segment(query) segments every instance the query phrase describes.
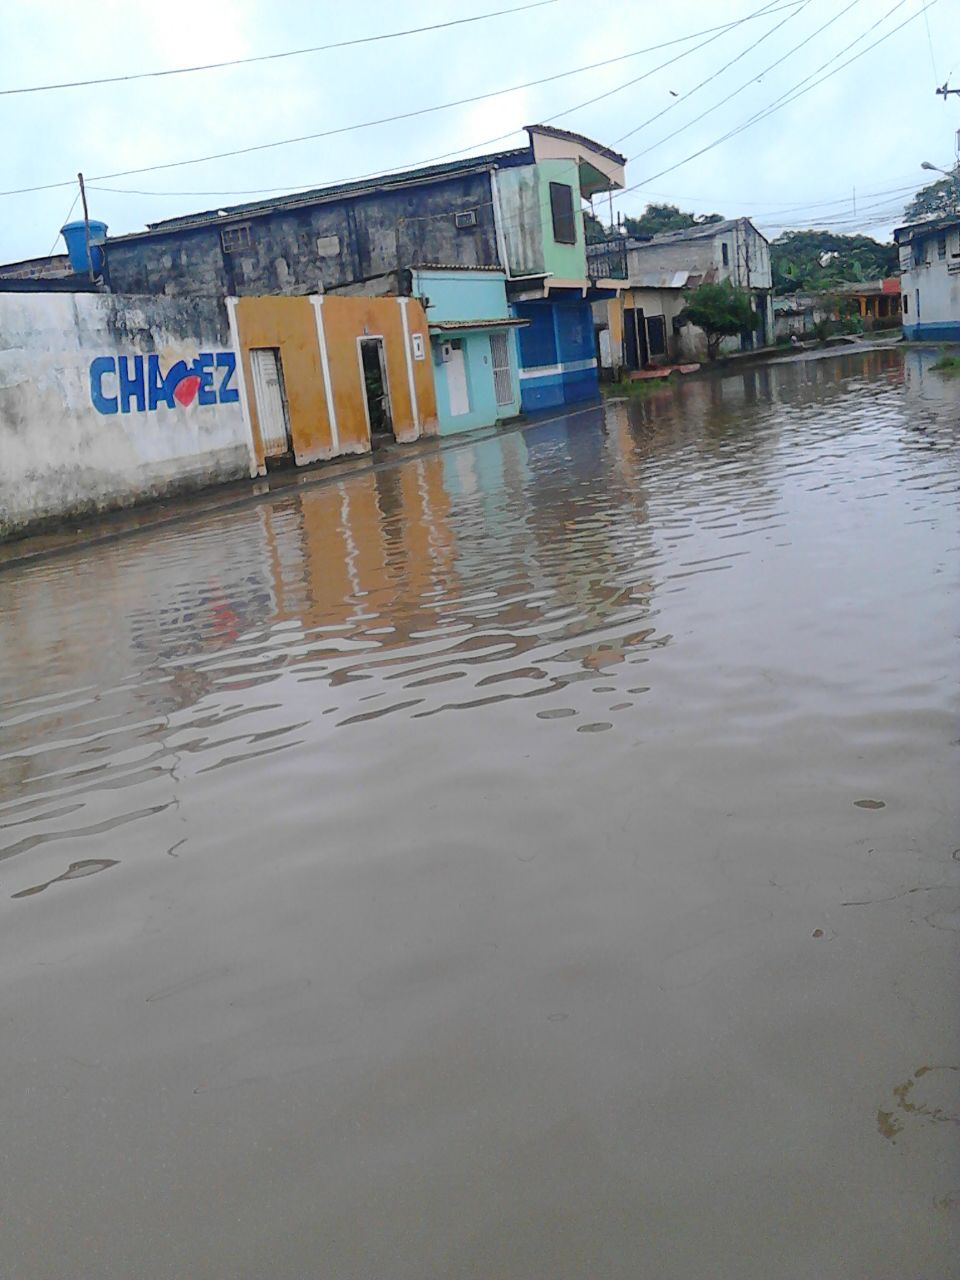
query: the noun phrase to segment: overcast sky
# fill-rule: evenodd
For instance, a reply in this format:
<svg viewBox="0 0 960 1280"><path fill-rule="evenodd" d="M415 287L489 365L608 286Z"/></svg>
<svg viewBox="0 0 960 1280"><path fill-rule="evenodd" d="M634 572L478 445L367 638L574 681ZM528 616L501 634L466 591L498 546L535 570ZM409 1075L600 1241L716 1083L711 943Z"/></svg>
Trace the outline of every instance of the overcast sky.
<svg viewBox="0 0 960 1280"><path fill-rule="evenodd" d="M648 200L668 200L695 211L749 216L772 237L783 225L806 226L832 220L839 230L867 229L883 237L897 221L905 198L928 178L918 167L925 159L947 168L954 160L960 100L933 94L948 77L960 88L960 0L848 0L629 0L601 5L583 0L553 0L539 7L459 27L246 66L116 84L0 97L3 143L2 190L90 177L90 212L120 234L165 216L242 201L248 189L312 186L467 152L521 145L523 124L549 119L625 152L630 190L614 201L614 212L637 213ZM462 0L458 3L325 0L164 0L162 6L105 0L91 6L56 0L3 0L0 87L6 90L46 83L144 72L325 44L515 7L525 0ZM47 254L70 210L75 186L2 197L0 262ZM94 176L162 164L337 128L500 90L687 36L697 37L547 83L401 121L228 158L97 182ZM673 168L817 72L824 76L911 17L907 25L796 101L679 167ZM775 10L722 33L696 34L761 12Z"/></svg>

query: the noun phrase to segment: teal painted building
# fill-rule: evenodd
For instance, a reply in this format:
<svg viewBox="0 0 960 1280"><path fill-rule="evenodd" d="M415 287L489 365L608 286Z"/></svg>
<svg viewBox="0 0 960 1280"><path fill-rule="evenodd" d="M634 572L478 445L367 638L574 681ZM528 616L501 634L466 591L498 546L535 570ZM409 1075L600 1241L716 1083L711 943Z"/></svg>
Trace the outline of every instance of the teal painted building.
<svg viewBox="0 0 960 1280"><path fill-rule="evenodd" d="M422 300L428 319L440 434L446 435L495 424L520 414L520 398L516 347L511 330L523 326L524 322L510 314L505 285L505 273L497 268L436 268L417 268L413 272L413 292Z"/></svg>

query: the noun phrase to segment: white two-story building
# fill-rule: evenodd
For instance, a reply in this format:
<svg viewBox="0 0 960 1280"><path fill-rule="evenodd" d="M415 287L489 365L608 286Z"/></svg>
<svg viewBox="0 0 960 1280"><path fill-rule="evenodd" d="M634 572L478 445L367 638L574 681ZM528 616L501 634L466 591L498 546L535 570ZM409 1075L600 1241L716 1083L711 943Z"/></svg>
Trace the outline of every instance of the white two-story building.
<svg viewBox="0 0 960 1280"><path fill-rule="evenodd" d="M894 234L900 255L903 331L908 340L960 341L960 213L898 228Z"/></svg>

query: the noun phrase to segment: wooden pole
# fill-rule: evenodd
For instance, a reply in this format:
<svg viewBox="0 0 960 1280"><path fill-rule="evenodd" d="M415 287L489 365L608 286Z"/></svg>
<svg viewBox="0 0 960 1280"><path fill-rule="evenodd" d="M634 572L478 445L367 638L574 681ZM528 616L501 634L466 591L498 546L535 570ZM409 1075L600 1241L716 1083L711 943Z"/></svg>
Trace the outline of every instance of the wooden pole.
<svg viewBox="0 0 960 1280"><path fill-rule="evenodd" d="M88 210L83 173L81 172L77 174L80 190L84 221L85 249L91 283L95 283L95 275L92 261Z"/></svg>

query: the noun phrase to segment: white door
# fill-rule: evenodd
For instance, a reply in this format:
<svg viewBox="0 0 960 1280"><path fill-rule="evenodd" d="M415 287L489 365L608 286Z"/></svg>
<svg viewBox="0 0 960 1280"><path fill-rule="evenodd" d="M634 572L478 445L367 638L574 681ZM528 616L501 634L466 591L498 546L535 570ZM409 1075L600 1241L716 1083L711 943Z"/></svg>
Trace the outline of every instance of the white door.
<svg viewBox="0 0 960 1280"><path fill-rule="evenodd" d="M463 351L461 346L450 343L447 348L445 366L447 374L447 382L451 416L460 416L468 413L470 408Z"/></svg>
<svg viewBox="0 0 960 1280"><path fill-rule="evenodd" d="M290 448L289 424L279 351L272 348L250 350L250 357L257 414L265 456L270 457L286 454Z"/></svg>
<svg viewBox="0 0 960 1280"><path fill-rule="evenodd" d="M511 372L506 334L501 331L490 334L489 340L494 381L496 404L500 406L512 405L514 399Z"/></svg>

